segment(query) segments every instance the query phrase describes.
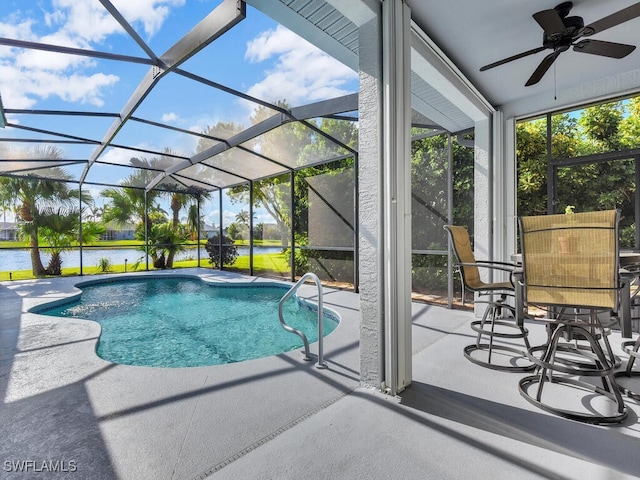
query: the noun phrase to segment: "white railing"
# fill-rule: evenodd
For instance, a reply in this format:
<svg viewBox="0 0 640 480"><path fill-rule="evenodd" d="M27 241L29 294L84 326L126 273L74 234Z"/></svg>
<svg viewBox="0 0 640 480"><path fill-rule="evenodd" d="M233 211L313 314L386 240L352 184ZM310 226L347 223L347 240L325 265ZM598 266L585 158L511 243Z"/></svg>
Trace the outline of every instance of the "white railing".
<svg viewBox="0 0 640 480"><path fill-rule="evenodd" d="M292 296L301 285L305 283L307 279L311 279L315 282L318 289L318 360L316 364L316 368L327 368L327 364L323 360L323 308L322 286L319 279L315 274L308 272L303 275L294 286L292 286L289 290L281 299L279 303L279 317L282 327L287 331L298 335L303 341L305 350L304 355L304 360L308 361L312 360L309 349L309 343L305 334L301 331L286 324L283 317L283 303Z"/></svg>

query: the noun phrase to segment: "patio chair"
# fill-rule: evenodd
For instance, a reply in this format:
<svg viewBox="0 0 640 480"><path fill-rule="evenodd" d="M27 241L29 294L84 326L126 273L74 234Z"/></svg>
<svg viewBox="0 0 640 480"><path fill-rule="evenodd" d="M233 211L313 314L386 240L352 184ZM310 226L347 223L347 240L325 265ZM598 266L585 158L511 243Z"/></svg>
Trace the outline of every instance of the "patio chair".
<svg viewBox="0 0 640 480"><path fill-rule="evenodd" d="M618 211L610 211L524 217L519 218L525 300L527 305L548 310L546 318L548 338L546 344L529 348L529 357L536 366L535 373L520 380L519 387L521 395L531 403L544 410L563 417L594 424L607 424L623 422L628 413L614 377L615 359L607 338L609 332L602 321L616 317L620 287L618 245ZM568 395L567 388L571 388L579 397ZM602 396L606 409L598 401Z"/></svg>
<svg viewBox="0 0 640 480"><path fill-rule="evenodd" d="M640 334L636 340L626 340L622 342L621 347L624 352L629 356L625 367L623 370L615 372L614 376L618 381L618 385L621 392L636 400L640 400L640 395L637 391L626 386L626 382L620 383L620 379L627 378L640 377L640 371L634 370L634 366L636 359L640 358ZM623 266L625 270L635 275L630 288L631 309L637 310L640 306L640 263L634 263ZM640 317L632 316L632 320L640 320Z"/></svg>
<svg viewBox="0 0 640 480"><path fill-rule="evenodd" d="M459 268L464 289L475 292L480 296L491 296L489 301L477 300L473 303L488 303L481 319L472 321L471 326L472 330L477 333L476 342L464 348L464 356L472 362L482 366L497 370L524 372L530 370L535 366L528 361L526 352L530 347L528 339L528 332L522 325L517 323L514 307L506 303L507 297L514 297L514 286L512 276L516 264L486 260L476 260L466 227L452 225L445 225L457 259L455 266ZM509 272L509 281L497 282L486 282L481 279L481 268L483 272ZM524 344L521 349L505 343L494 343L495 338L508 339L522 339ZM502 352L497 362L494 354L495 350Z"/></svg>

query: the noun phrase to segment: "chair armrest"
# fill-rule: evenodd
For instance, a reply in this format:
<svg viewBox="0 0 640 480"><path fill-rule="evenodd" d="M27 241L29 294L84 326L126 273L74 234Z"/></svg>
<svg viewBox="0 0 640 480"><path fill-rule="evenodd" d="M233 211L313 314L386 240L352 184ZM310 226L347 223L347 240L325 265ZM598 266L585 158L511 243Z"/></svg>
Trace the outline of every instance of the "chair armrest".
<svg viewBox="0 0 640 480"><path fill-rule="evenodd" d="M473 266L486 269L503 271L509 273L509 280L515 288L515 284L513 278L513 272L517 269L517 265L503 262L485 261L477 261L475 262L457 262L453 264L454 267Z"/></svg>
<svg viewBox="0 0 640 480"><path fill-rule="evenodd" d="M503 262L497 261L481 260L477 260L476 263L484 265L490 266L494 268L506 271L512 271L519 267L514 263Z"/></svg>
<svg viewBox="0 0 640 480"><path fill-rule="evenodd" d="M517 267L515 264L503 262L482 260L478 260L475 262L466 262L468 263L460 262L453 265L466 266L473 266L492 269L504 271L509 272L513 272Z"/></svg>

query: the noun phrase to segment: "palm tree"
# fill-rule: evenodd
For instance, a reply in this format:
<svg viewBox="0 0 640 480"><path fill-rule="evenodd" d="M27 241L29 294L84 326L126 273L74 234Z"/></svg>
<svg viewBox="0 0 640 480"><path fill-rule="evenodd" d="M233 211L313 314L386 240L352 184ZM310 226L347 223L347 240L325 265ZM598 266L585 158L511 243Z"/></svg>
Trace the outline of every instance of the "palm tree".
<svg viewBox="0 0 640 480"><path fill-rule="evenodd" d="M69 206L78 205L79 191L75 189L70 189L65 180L70 180L74 178L60 167L48 167L50 177L58 180L46 178L31 178L3 177L0 181L0 196L3 202L13 205L16 211L16 217L19 221L21 231L30 241L30 252L33 276L44 276L47 272L42 263L40 255L39 234L40 226L47 216L43 213L48 207L59 206ZM54 159L60 159L63 153L55 147L37 148L32 152L24 152L23 155L33 158ZM82 201L88 204L92 203L92 198L83 192Z"/></svg>
<svg viewBox="0 0 640 480"><path fill-rule="evenodd" d="M185 193L179 192L173 192L171 195L171 200L170 207L172 211L172 225L174 229L177 229L179 225L179 213L183 207L187 205L189 201L189 195Z"/></svg>
<svg viewBox="0 0 640 480"><path fill-rule="evenodd" d="M249 224L250 218L249 212L243 209L238 213L237 213L235 218L237 222L246 226L250 225Z"/></svg>
<svg viewBox="0 0 640 480"><path fill-rule="evenodd" d="M192 239L196 239L198 234L201 230L203 222L197 204L192 204L189 208L187 216L187 228L189 232Z"/></svg>
<svg viewBox="0 0 640 480"><path fill-rule="evenodd" d="M145 226L150 231L152 225L150 214L156 212L164 212L156 202L163 193L157 190L151 190L145 193L144 187L151 181L154 175L153 168L161 160L157 159L152 160L132 158L131 163L142 168L121 181L121 188L108 188L101 191L101 196L110 199L110 203L105 206L103 212L103 221L107 223L112 221L118 224L123 225L130 222L139 224L140 230L144 231Z"/></svg>
<svg viewBox="0 0 640 480"><path fill-rule="evenodd" d="M80 230L80 211L76 208L70 209L63 207L58 207L57 210L50 208L42 213L42 218L40 222L40 235L51 247L51 257L45 273L52 275L62 275L62 266L61 253L73 249L75 244L79 240L83 243L90 243L94 242L104 233L105 229L104 225L94 222L83 222Z"/></svg>
<svg viewBox="0 0 640 480"><path fill-rule="evenodd" d="M173 228L177 230L179 226L179 214L183 207L188 207L187 214L187 226L192 238L196 238L201 226L201 221L198 209L198 204L203 200L210 198L209 192L199 190L194 193L175 192L171 194L171 208L173 215L173 221L172 219Z"/></svg>
<svg viewBox="0 0 640 480"><path fill-rule="evenodd" d="M185 249L184 245L188 238L188 234L180 229L174 229L171 223L166 223L162 224L157 224L153 226L149 234L149 252L154 261L153 263L155 268L173 268L173 263L175 254Z"/></svg>

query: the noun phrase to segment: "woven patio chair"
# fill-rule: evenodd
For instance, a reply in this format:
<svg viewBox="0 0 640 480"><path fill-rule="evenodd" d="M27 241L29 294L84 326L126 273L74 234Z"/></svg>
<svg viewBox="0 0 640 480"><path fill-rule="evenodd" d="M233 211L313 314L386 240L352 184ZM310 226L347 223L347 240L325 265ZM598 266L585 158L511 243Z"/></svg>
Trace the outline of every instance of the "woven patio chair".
<svg viewBox="0 0 640 480"><path fill-rule="evenodd" d="M548 315L540 321L547 321L548 338L546 344L529 348L529 357L536 366L535 373L520 380L519 387L521 395L531 403L544 410L563 417L594 424L607 424L623 422L628 413L614 377L615 359L607 337L610 330L603 322L615 319L620 288L618 245L618 211L610 210L583 213L521 217L519 221L523 263L523 276L526 305L548 310ZM604 405L595 406L599 397L605 397ZM568 395L567 387L573 389L573 395Z"/></svg>
<svg viewBox="0 0 640 480"><path fill-rule="evenodd" d="M472 249L469 235L465 227L452 225L445 225L457 259L455 266L459 268L464 289L476 292L479 297L491 297L488 301L478 299L473 303L486 303L487 307L481 319L472 321L471 326L472 330L477 333L476 342L464 348L464 356L472 362L482 366L497 370L525 372L532 369L534 365L528 361L526 352L530 347L527 330L516 322L515 308L506 302L508 297L514 297L514 287L512 275L516 265L511 263L476 259ZM497 282L484 282L481 277L481 271L488 272L492 270L496 272L509 272L509 281ZM496 344L494 340L499 338L505 340L521 339L523 346L519 348L505 342ZM499 359L494 355L494 351L500 351Z"/></svg>

